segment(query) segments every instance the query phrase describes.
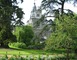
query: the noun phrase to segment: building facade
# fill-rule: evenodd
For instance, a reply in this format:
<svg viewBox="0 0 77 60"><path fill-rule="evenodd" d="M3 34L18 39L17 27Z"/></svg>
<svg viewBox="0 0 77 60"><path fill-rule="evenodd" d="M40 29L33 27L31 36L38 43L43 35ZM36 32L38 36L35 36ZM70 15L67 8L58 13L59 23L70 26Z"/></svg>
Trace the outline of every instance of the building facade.
<svg viewBox="0 0 77 60"><path fill-rule="evenodd" d="M32 25L34 32L35 36L33 40L34 41L39 42L43 41L41 42L44 42L44 39L45 41L50 34L51 30L50 26L51 27L50 23L50 19L49 21L45 19L47 18L44 18L40 23L40 21L42 17L42 11L40 7L38 8L37 8L35 3L34 2L34 6L31 12L30 19L30 24Z"/></svg>

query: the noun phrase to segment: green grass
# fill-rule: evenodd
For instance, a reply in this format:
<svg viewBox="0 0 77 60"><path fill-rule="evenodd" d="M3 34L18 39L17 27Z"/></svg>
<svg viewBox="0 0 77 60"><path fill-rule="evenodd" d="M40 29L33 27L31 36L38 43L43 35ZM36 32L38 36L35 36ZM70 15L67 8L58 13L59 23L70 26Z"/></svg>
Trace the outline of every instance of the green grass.
<svg viewBox="0 0 77 60"><path fill-rule="evenodd" d="M11 46L8 46L11 48L0 48L0 55L6 55L4 54L13 55L20 55L18 54L23 55L32 55L30 54L39 55L54 55L61 54L65 53L65 50L60 50L62 49L58 50L54 50L48 51L42 50L38 50L26 49L22 49Z"/></svg>
<svg viewBox="0 0 77 60"><path fill-rule="evenodd" d="M10 48L0 48L0 56L7 54L8 55L25 55L23 56L32 55L50 55L54 57L60 56L64 56L65 52L66 51L61 49L59 50L53 50L50 52L51 51L38 50L26 49L22 49ZM71 55L71 57L72 57L72 56Z"/></svg>
<svg viewBox="0 0 77 60"><path fill-rule="evenodd" d="M59 49L61 50L54 50L48 51L42 50L38 50L26 49L22 49L15 47L11 45L9 45L10 48L5 49L7 48L0 48L0 55L6 55L4 54L13 55L19 55L17 54L24 55L33 55L31 54L36 55L54 55L61 54L65 53L65 50Z"/></svg>
<svg viewBox="0 0 77 60"><path fill-rule="evenodd" d="M36 50L24 49L17 49L13 48L9 49L11 48L8 49L4 48L0 48L0 55L8 54L9 55L15 55L13 54L18 55L18 54L23 55L28 55L32 54L37 55L42 55L42 54L46 55L49 54L47 55L52 54L61 54L63 52L58 51L54 51L54 50L50 52L48 51L40 50Z"/></svg>
<svg viewBox="0 0 77 60"><path fill-rule="evenodd" d="M8 54L9 55L15 55L13 54L18 55L18 54L23 55L28 55L32 54L37 55L50 55L61 54L65 53L65 50L59 49L61 50L53 50L49 51L41 50L37 50L27 49L23 49L17 48L13 46L9 45L10 48L6 49L7 48L0 48L0 55Z"/></svg>

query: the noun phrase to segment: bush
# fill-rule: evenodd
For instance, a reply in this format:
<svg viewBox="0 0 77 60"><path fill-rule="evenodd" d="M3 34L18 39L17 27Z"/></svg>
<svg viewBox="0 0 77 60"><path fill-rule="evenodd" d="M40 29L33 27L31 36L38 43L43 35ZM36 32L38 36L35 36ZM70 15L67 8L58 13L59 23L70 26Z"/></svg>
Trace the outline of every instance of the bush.
<svg viewBox="0 0 77 60"><path fill-rule="evenodd" d="M43 49L45 46L45 44L37 44L35 45L30 45L29 44L28 49Z"/></svg>
<svg viewBox="0 0 77 60"><path fill-rule="evenodd" d="M14 55L10 57L9 58L6 54L4 57L3 55L0 59L1 60L67 60L67 58L60 56L54 56L56 57L45 55L47 56L42 55L38 55L36 58L35 54L33 57L33 55L29 55L24 57L22 56ZM70 58L70 60L77 60L75 58L73 59Z"/></svg>
<svg viewBox="0 0 77 60"><path fill-rule="evenodd" d="M11 43L11 46L19 48L26 48L26 44L21 42L14 42L16 43Z"/></svg>

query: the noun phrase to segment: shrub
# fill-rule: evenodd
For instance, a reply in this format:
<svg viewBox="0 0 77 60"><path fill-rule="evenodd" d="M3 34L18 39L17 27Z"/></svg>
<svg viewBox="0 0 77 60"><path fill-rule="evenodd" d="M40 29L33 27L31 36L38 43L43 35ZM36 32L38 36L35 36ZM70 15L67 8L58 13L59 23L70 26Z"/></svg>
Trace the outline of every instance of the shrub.
<svg viewBox="0 0 77 60"><path fill-rule="evenodd" d="M14 42L16 43L11 43L11 46L19 48L26 48L26 44L21 42Z"/></svg>
<svg viewBox="0 0 77 60"><path fill-rule="evenodd" d="M43 49L45 46L44 42L43 44L40 44L30 45L26 48L31 49Z"/></svg>
<svg viewBox="0 0 77 60"><path fill-rule="evenodd" d="M28 49L42 49L40 45L30 45L29 44Z"/></svg>
<svg viewBox="0 0 77 60"><path fill-rule="evenodd" d="M25 56L25 57L14 55L10 57L9 58L6 54L5 56L0 57L0 60L67 60L67 58L63 56L54 56L56 57L45 55L47 56L42 55L38 55L37 57L34 55L35 56L31 55ZM74 57L74 59L70 58L70 60L76 60Z"/></svg>

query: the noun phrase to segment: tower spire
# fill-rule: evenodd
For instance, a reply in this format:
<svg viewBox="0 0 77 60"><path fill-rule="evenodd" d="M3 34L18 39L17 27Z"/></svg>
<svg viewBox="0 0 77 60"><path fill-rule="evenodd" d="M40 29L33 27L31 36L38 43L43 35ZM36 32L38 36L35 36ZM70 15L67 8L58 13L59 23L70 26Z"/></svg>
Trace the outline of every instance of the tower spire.
<svg viewBox="0 0 77 60"><path fill-rule="evenodd" d="M34 4L35 2L35 0L34 0Z"/></svg>
<svg viewBox="0 0 77 60"><path fill-rule="evenodd" d="M32 12L35 12L36 11L36 7L35 0L34 1L34 6Z"/></svg>

